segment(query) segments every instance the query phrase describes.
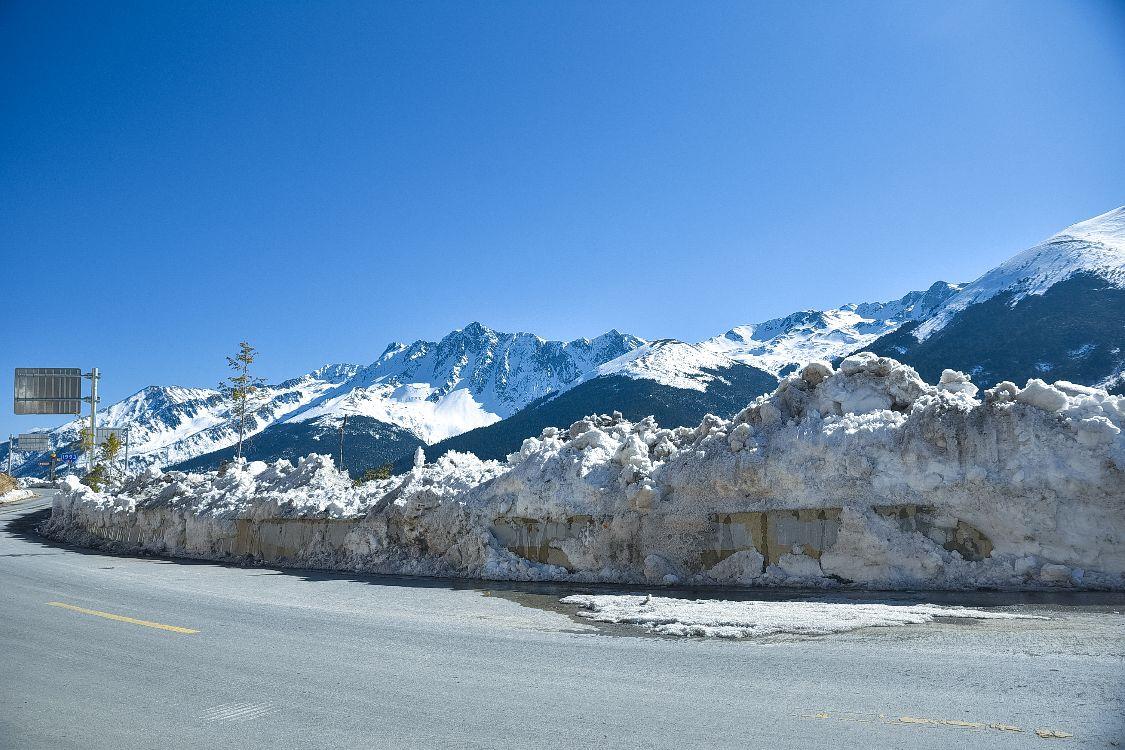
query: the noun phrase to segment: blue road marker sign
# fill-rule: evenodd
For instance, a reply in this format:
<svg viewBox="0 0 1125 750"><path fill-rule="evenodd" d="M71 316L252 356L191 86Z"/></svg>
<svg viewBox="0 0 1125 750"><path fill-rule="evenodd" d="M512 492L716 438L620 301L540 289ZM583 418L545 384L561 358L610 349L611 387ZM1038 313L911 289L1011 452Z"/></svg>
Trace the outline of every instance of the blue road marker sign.
<svg viewBox="0 0 1125 750"><path fill-rule="evenodd" d="M77 461L77 453L67 452L69 453L63 453L59 456L64 462L73 463Z"/></svg>

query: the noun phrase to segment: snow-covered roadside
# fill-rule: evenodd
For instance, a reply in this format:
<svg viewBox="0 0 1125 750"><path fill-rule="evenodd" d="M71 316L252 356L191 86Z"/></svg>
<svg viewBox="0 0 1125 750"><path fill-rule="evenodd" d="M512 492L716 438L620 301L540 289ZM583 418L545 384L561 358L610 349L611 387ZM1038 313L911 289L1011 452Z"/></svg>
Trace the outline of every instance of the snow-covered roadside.
<svg viewBox="0 0 1125 750"><path fill-rule="evenodd" d="M728 421L711 416L695 427L662 428L649 418L633 424L616 415L589 417L564 430L548 428L501 463L453 453L402 476L354 488L327 456L312 455L296 463L237 463L221 473L144 472L112 495L95 493L71 479L55 502L46 533L77 543L192 557L381 572L524 580L559 580L718 585L897 588L1125 588L1125 398L1067 383L1002 383L980 395L965 375L947 370L937 385L924 383L912 368L865 353L846 358L837 371L825 363L810 364Z"/></svg>
<svg viewBox="0 0 1125 750"><path fill-rule="evenodd" d="M937 618L955 618L981 620L1048 619L1040 616L929 604L901 604L837 601L757 601L689 600L648 595L571 595L560 601L580 607L579 616L600 622L636 625L658 635L733 638L749 638L785 634L813 636L846 632L867 627L885 627L928 623Z"/></svg>
<svg viewBox="0 0 1125 750"><path fill-rule="evenodd" d="M36 494L30 490L24 489L16 489L0 495L0 505L4 505L22 501L32 497Z"/></svg>

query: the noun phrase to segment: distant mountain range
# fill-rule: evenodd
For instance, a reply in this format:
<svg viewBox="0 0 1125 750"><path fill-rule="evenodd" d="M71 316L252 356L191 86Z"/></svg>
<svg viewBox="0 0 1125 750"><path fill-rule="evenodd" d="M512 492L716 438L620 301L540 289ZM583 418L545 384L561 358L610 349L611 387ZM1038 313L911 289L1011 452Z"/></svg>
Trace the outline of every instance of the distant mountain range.
<svg viewBox="0 0 1125 750"><path fill-rule="evenodd" d="M1060 379L1121 391L1125 385L1125 215L1124 207L1072 226L967 284L938 283L889 302L852 304L829 310L806 310L762 323L741 325L697 344L668 339L649 341L613 330L591 340L548 341L528 333L507 334L475 322L435 342L393 343L371 365L335 364L260 390L244 452L251 459L291 458L312 452L337 453L340 418L346 414L345 463L353 473L388 462L405 469L416 447L423 446L430 460L449 450L468 450L488 458L501 458L547 426L564 427L587 414L620 411L632 420L654 414L662 424L696 424L708 412L728 417L796 368L812 360L836 360L863 348L907 362L933 381L946 366L970 373L978 386L1033 377ZM153 466L203 470L232 455L237 435L231 424L230 407L215 390L152 385L101 411L100 425L131 427L131 469ZM63 447L76 442L81 423L77 420L51 431L52 446ZM16 453L16 475L41 474L40 455ZM0 463L7 461L7 444L0 447Z"/></svg>

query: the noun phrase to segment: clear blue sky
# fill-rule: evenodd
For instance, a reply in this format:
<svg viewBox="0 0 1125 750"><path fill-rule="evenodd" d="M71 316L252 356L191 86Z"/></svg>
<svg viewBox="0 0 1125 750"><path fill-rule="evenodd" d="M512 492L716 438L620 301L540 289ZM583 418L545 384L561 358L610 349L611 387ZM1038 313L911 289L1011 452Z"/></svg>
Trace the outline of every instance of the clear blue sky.
<svg viewBox="0 0 1125 750"><path fill-rule="evenodd" d="M593 336L613 327L645 337L701 338L802 308L894 297L939 279L966 280L1065 225L1125 203L1125 4L1104 2L770 3L456 2L64 3L8 0L0 4L0 250L4 273L0 436L50 421L10 414L13 366L100 366L109 401L152 383L215 386L240 338L260 347L262 372L273 380L294 376L327 361L371 362L389 341L437 337L476 318L500 330L529 330L554 339Z"/></svg>

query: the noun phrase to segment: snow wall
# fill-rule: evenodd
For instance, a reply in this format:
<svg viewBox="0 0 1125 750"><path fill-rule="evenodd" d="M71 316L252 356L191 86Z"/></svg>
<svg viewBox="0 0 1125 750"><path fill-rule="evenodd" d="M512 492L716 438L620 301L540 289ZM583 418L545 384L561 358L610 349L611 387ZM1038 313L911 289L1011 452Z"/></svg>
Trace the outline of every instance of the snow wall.
<svg viewBox="0 0 1125 750"><path fill-rule="evenodd" d="M84 545L167 555L300 567L494 579L877 588L1125 588L1125 398L1064 382L1029 381L1023 389L1006 382L980 394L964 374L946 370L938 385L927 384L908 366L863 352L841 361L839 369L813 362L729 420L709 416L698 427L661 428L650 419L631 424L615 415L585 418L564 430L549 428L501 463L453 453L399 477L354 487L327 456L311 455L294 464L234 463L221 473L145 472L114 493L96 493L70 479L43 530L52 537Z"/></svg>

